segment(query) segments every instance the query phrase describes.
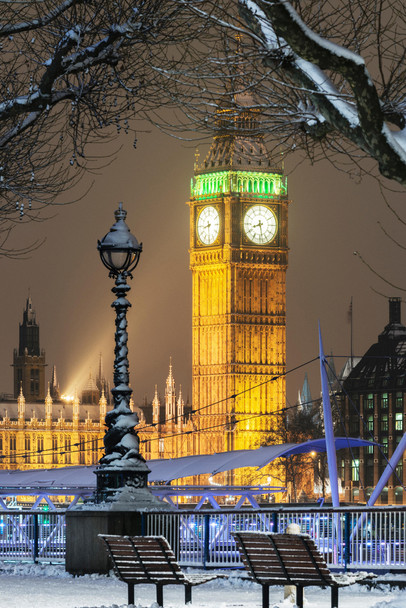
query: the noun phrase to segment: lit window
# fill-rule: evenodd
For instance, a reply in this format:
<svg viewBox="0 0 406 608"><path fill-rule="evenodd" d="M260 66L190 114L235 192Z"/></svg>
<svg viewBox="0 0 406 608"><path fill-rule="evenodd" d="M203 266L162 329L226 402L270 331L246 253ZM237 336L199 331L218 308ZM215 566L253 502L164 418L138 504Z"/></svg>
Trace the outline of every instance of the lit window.
<svg viewBox="0 0 406 608"><path fill-rule="evenodd" d="M368 415L367 420L367 430L373 432L374 428L374 419L373 415Z"/></svg>
<svg viewBox="0 0 406 608"><path fill-rule="evenodd" d="M395 416L395 430L400 431L404 430L403 429L403 414L401 413L396 413Z"/></svg>
<svg viewBox="0 0 406 608"><path fill-rule="evenodd" d="M352 472L352 481L359 481L359 459L353 459L352 462L352 468L351 466Z"/></svg>
<svg viewBox="0 0 406 608"><path fill-rule="evenodd" d="M44 457L43 453L44 449L44 442L43 437L41 437L37 439L37 449L38 455L37 462L39 463L43 463L44 461Z"/></svg>
<svg viewBox="0 0 406 608"><path fill-rule="evenodd" d="M9 440L10 460L11 463L15 463L16 461L16 438L15 436L11 436Z"/></svg>
<svg viewBox="0 0 406 608"><path fill-rule="evenodd" d="M384 454L388 454L388 437L382 437L382 450Z"/></svg>
<svg viewBox="0 0 406 608"><path fill-rule="evenodd" d="M364 397L364 407L366 407L368 409L373 409L374 407L374 403L373 394L369 394Z"/></svg>
<svg viewBox="0 0 406 608"><path fill-rule="evenodd" d="M381 398L381 408L383 409L387 409L388 407L388 393L382 393Z"/></svg>
<svg viewBox="0 0 406 608"><path fill-rule="evenodd" d="M52 462L53 464L57 464L58 462L58 441L56 436L53 436L52 439Z"/></svg>
<svg viewBox="0 0 406 608"><path fill-rule="evenodd" d="M388 416L387 414L383 414L381 417L381 431L387 431L388 429Z"/></svg>
<svg viewBox="0 0 406 608"><path fill-rule="evenodd" d="M65 446L64 444L65 452L65 463L67 464L71 464L71 440L69 436L66 436L65 439Z"/></svg>
<svg viewBox="0 0 406 608"><path fill-rule="evenodd" d="M396 399L395 403L396 409L403 409L403 393L401 392L397 392L396 395Z"/></svg>

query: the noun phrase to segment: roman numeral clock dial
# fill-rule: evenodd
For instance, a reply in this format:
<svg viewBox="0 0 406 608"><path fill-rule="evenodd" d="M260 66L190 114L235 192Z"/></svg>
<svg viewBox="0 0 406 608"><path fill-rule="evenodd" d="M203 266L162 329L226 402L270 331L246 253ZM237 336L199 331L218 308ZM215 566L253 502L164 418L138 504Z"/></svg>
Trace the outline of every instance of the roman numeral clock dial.
<svg viewBox="0 0 406 608"><path fill-rule="evenodd" d="M219 233L220 223L219 211L214 206L206 206L200 213L197 222L197 231L200 241L205 245L210 245L215 242Z"/></svg>
<svg viewBox="0 0 406 608"><path fill-rule="evenodd" d="M244 230L246 235L249 240L256 244L262 245L270 243L275 237L277 230L277 220L275 215L269 207L262 205L254 205L249 207L244 216Z"/></svg>

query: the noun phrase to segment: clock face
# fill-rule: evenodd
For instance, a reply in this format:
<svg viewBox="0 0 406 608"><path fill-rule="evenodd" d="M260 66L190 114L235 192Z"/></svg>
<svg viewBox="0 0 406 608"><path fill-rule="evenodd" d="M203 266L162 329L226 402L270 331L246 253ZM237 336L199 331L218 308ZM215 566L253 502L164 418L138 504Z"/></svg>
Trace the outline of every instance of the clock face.
<svg viewBox="0 0 406 608"><path fill-rule="evenodd" d="M218 210L215 207L209 206L203 209L200 214L197 221L197 230L198 236L200 240L203 244L208 245L212 244L216 239L219 233L220 223L220 219Z"/></svg>
<svg viewBox="0 0 406 608"><path fill-rule="evenodd" d="M277 229L277 220L275 215L271 209L262 205L255 205L247 209L244 218L244 228L246 236L253 242L256 244L267 244L275 237Z"/></svg>

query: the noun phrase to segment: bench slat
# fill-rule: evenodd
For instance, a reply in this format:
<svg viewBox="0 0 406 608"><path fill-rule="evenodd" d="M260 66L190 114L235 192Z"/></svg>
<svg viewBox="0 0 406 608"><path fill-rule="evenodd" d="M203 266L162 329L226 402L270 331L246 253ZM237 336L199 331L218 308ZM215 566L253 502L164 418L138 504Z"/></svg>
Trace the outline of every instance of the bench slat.
<svg viewBox="0 0 406 608"><path fill-rule="evenodd" d="M241 532L234 535L241 550L244 565L258 582L265 584L276 584L276 580L283 581L283 584L310 584L322 586L336 584L323 557L318 551L312 540L302 536L274 534L248 533Z"/></svg>
<svg viewBox="0 0 406 608"><path fill-rule="evenodd" d="M190 586L196 586L227 575L211 574L204 574L186 575L181 569L172 550L167 541L163 536L151 537L104 535L99 535L104 541L112 560L115 573L122 581L130 585L148 583L159 585L179 584Z"/></svg>

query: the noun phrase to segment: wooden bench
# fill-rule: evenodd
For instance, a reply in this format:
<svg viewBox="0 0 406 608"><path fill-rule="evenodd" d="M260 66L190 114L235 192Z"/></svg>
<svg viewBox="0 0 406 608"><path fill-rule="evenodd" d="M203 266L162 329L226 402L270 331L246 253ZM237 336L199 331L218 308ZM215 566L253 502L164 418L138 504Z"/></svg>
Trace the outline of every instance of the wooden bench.
<svg viewBox="0 0 406 608"><path fill-rule="evenodd" d="M134 585L139 584L156 584L156 600L159 606L163 606L163 585L183 585L185 589L185 603L192 602L192 587L219 578L226 578L228 575L212 574L186 574L182 571L166 538L159 536L130 536L108 535L99 534L100 538L105 542L108 553L111 559L115 574L128 585L128 604L134 604Z"/></svg>
<svg viewBox="0 0 406 608"><path fill-rule="evenodd" d="M320 553L313 540L307 535L278 534L249 532L240 532L234 534L244 565L254 580L262 586L262 608L269 608L269 587L277 585L289 585L296 586L296 603L299 608L303 608L303 587L308 586L331 587L331 608L338 608L338 588L374 578L375 575L362 572L339 575L333 575L329 569L324 558Z"/></svg>

